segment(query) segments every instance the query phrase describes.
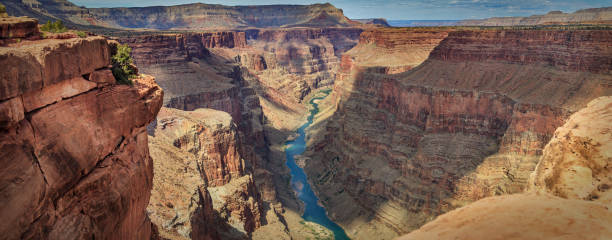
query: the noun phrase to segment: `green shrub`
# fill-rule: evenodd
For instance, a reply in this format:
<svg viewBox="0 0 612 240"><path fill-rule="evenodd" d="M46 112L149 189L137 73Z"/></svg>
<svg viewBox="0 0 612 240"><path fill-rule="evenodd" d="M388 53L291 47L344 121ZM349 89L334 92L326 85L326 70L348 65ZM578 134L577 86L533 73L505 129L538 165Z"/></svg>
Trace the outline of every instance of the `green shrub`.
<svg viewBox="0 0 612 240"><path fill-rule="evenodd" d="M113 65L112 72L118 83L121 84L132 85L132 79L136 77L135 70L133 66L133 61L130 54L132 50L127 44L121 44L117 46L117 50L116 54L112 58L112 63Z"/></svg>
<svg viewBox="0 0 612 240"><path fill-rule="evenodd" d="M75 31L75 32L77 35L78 36L81 38L85 38L87 35L85 32L81 31Z"/></svg>
<svg viewBox="0 0 612 240"><path fill-rule="evenodd" d="M6 11L6 7L2 4L0 2L0 16L2 16L7 13Z"/></svg>
<svg viewBox="0 0 612 240"><path fill-rule="evenodd" d="M40 27L40 30L54 33L62 33L67 31L67 28L66 28L61 20L58 20L54 22L51 22L49 19L44 25Z"/></svg>

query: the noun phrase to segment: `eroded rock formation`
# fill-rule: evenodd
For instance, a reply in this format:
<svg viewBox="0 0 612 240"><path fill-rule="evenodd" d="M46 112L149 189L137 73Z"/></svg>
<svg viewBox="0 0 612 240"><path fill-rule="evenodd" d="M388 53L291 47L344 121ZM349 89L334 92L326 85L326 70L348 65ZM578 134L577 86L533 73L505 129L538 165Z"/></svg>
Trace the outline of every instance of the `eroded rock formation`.
<svg viewBox="0 0 612 240"><path fill-rule="evenodd" d="M252 177L254 156L248 154L245 139L238 130L230 115L225 112L209 109L198 109L194 111L184 111L162 107L155 125L150 127L151 140L149 144L156 170L151 200L148 208L152 219L161 229L162 236L169 237L173 236L190 239L238 239L245 238L262 224L262 202Z"/></svg>
<svg viewBox="0 0 612 240"><path fill-rule="evenodd" d="M90 37L62 40L50 39L35 41L26 41L0 48L0 62L4 70L0 72L0 159L3 166L0 180L1 216L0 230L4 238L13 239L146 239L151 237L152 226L145 212L152 186L153 166L147 144L146 125L154 119L162 103L163 92L151 76L141 76L134 80L133 86L117 85L108 67L110 63L111 49L107 40L101 37Z"/></svg>

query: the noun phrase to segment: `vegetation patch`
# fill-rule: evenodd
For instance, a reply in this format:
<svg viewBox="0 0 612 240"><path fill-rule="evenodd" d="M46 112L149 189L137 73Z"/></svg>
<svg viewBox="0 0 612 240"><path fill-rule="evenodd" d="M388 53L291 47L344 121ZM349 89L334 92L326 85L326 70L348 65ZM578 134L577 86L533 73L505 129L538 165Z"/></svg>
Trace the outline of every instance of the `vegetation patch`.
<svg viewBox="0 0 612 240"><path fill-rule="evenodd" d="M54 22L51 22L50 20L39 28L41 29L39 30L43 31L55 33L62 33L67 31L67 28L66 28L61 20L58 20Z"/></svg>
<svg viewBox="0 0 612 240"><path fill-rule="evenodd" d="M115 78L119 84L133 85L132 79L137 77L135 68L133 65L133 60L131 54L132 49L126 44L119 44L117 47L117 52L112 58L112 72Z"/></svg>

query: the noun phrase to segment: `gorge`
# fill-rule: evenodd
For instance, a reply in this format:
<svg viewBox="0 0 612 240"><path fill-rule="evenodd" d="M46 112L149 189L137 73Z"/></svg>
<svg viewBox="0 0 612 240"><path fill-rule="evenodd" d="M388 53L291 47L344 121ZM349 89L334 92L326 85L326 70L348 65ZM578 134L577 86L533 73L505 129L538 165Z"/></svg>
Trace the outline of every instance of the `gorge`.
<svg viewBox="0 0 612 240"><path fill-rule="evenodd" d="M605 239L612 236L611 190L612 94L612 30L608 22L610 8L590 9L571 14L499 20L465 20L460 24L477 26L396 28L387 26L383 19L350 19L332 4L249 6L230 6L201 4L132 8L84 8L64 0L9 0L4 2L8 15L29 17L0 17L0 160L5 168L0 171L0 217L0 239L481 239L539 239L566 236L570 239ZM117 47L128 45L137 75L126 85L115 74ZM40 30L39 23L60 19L68 28L63 34ZM534 26L508 27L518 20Z"/></svg>

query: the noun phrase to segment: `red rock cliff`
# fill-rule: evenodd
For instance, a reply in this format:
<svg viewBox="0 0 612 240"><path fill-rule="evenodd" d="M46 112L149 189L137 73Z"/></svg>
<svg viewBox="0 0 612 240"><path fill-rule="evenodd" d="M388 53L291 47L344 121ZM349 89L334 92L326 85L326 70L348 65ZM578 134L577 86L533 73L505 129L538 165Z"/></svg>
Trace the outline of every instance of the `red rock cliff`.
<svg viewBox="0 0 612 240"><path fill-rule="evenodd" d="M86 238L109 239L148 239L151 234L151 225L145 210L148 203L152 185L153 167L147 144L146 125L154 119L161 105L163 93L152 77L144 76L134 80L134 86L118 85L107 67L110 63L111 49L103 37L89 37L64 40L23 41L17 45L0 49L0 64L7 70L0 73L0 157L3 167L0 180L2 205L0 211L3 221L0 225L0 230L7 239L81 239Z"/></svg>

